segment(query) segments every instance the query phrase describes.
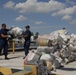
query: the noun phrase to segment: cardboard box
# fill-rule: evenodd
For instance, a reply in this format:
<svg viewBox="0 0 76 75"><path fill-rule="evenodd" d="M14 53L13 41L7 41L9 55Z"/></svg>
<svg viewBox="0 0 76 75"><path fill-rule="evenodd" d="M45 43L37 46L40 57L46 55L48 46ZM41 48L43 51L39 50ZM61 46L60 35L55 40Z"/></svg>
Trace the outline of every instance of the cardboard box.
<svg viewBox="0 0 76 75"><path fill-rule="evenodd" d="M38 75L37 68L37 66L35 65L24 65L24 70L28 71L32 71L33 75Z"/></svg>
<svg viewBox="0 0 76 75"><path fill-rule="evenodd" d="M12 72L11 68L0 67L0 72L5 75L13 74L12 73Z"/></svg>
<svg viewBox="0 0 76 75"><path fill-rule="evenodd" d="M17 72L10 75L32 75L32 71L21 71Z"/></svg>

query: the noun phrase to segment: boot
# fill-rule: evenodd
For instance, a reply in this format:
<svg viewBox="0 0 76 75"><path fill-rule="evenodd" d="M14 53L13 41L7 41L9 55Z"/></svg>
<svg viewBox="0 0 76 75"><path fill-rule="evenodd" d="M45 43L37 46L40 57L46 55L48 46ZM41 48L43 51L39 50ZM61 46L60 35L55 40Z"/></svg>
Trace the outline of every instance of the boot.
<svg viewBox="0 0 76 75"><path fill-rule="evenodd" d="M5 60L9 60L10 59L6 56L5 55Z"/></svg>

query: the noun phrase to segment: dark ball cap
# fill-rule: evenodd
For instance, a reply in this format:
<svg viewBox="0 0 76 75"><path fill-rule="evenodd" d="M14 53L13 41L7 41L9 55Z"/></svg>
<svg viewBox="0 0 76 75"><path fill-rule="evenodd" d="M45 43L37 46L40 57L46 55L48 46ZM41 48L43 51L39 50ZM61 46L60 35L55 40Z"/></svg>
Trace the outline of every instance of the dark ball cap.
<svg viewBox="0 0 76 75"><path fill-rule="evenodd" d="M5 22L4 24L3 22L2 26L6 26Z"/></svg>
<svg viewBox="0 0 76 75"><path fill-rule="evenodd" d="M24 27L26 28L30 28L30 26L28 25L26 26Z"/></svg>

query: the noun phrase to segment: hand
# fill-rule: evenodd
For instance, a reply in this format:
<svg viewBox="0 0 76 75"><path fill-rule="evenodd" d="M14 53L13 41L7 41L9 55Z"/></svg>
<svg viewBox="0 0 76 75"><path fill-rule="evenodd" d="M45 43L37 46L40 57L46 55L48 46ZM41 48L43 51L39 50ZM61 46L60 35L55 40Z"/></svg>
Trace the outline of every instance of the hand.
<svg viewBox="0 0 76 75"><path fill-rule="evenodd" d="M27 35L23 35L24 38L29 36Z"/></svg>
<svg viewBox="0 0 76 75"><path fill-rule="evenodd" d="M14 25L11 27L14 28Z"/></svg>
<svg viewBox="0 0 76 75"><path fill-rule="evenodd" d="M10 30L15 27L13 26L10 28Z"/></svg>
<svg viewBox="0 0 76 75"><path fill-rule="evenodd" d="M11 30L13 28L11 27L9 30Z"/></svg>

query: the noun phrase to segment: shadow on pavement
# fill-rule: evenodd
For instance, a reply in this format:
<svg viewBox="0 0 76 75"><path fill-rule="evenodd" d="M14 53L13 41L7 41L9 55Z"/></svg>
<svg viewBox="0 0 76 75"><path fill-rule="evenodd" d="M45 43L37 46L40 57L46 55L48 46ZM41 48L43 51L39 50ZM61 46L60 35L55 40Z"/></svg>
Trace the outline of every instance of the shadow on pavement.
<svg viewBox="0 0 76 75"><path fill-rule="evenodd" d="M63 67L65 68L60 68L60 70L71 71L76 71L76 68L67 68Z"/></svg>
<svg viewBox="0 0 76 75"><path fill-rule="evenodd" d="M17 57L9 57L9 61L11 59L20 58L20 56L15 56ZM6 60L4 58L0 58L0 60Z"/></svg>
<svg viewBox="0 0 76 75"><path fill-rule="evenodd" d="M8 58L11 59L20 58L18 57L10 57L12 58Z"/></svg>

